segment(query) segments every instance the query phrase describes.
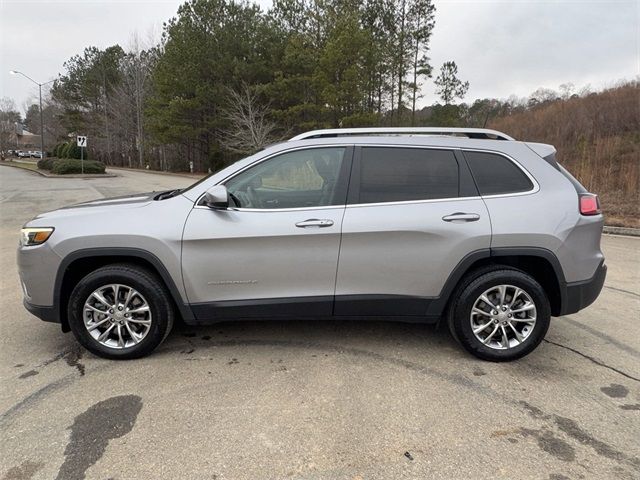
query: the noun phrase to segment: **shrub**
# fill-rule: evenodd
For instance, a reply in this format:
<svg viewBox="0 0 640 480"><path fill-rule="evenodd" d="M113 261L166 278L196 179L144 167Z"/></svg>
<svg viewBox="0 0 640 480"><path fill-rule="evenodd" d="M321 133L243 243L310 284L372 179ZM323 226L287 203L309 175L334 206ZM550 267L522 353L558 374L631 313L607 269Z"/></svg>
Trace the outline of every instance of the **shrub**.
<svg viewBox="0 0 640 480"><path fill-rule="evenodd" d="M61 142L55 145L52 153L54 157L61 157L63 148L66 146L66 142Z"/></svg>
<svg viewBox="0 0 640 480"><path fill-rule="evenodd" d="M71 146L70 143L66 143L59 149L58 156L60 158L68 158L68 154L70 146Z"/></svg>
<svg viewBox="0 0 640 480"><path fill-rule="evenodd" d="M37 164L38 169L44 170L48 170L48 171L52 170L52 169L54 165L54 160L51 158L43 158L38 161Z"/></svg>
<svg viewBox="0 0 640 480"><path fill-rule="evenodd" d="M81 147L79 147L75 141L68 143L68 147L65 153L65 158L76 159L81 159ZM83 154L84 159L87 160L88 158L88 153L85 147Z"/></svg>
<svg viewBox="0 0 640 480"><path fill-rule="evenodd" d="M70 144L67 155L67 158L74 159L80 159L80 148L78 147L76 142L74 141L75 142L70 142Z"/></svg>
<svg viewBox="0 0 640 480"><path fill-rule="evenodd" d="M68 174L77 174L82 173L81 161L77 159L67 159L54 162L52 173L61 175ZM105 173L105 166L102 162L96 161L84 161L84 173L89 174L101 174Z"/></svg>

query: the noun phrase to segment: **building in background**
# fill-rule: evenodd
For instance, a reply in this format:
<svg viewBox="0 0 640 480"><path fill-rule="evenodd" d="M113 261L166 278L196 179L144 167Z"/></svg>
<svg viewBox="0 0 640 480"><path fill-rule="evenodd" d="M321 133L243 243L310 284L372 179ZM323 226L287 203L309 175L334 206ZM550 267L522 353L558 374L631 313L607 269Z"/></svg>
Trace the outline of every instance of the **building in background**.
<svg viewBox="0 0 640 480"><path fill-rule="evenodd" d="M10 136L8 144L10 148L18 150L40 150L40 135L34 134L24 129L23 125L19 123L15 123L15 127L13 132Z"/></svg>

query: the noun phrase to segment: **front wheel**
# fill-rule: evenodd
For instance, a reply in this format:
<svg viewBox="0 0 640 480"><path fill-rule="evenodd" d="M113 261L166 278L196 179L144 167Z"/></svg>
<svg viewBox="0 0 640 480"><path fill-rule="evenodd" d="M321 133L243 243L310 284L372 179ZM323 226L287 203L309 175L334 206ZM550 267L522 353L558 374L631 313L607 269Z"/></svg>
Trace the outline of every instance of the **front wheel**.
<svg viewBox="0 0 640 480"><path fill-rule="evenodd" d="M122 264L102 267L84 277L76 286L71 294L68 306L69 325L76 338L83 346L96 355L111 359L127 359L138 358L149 354L165 339L172 327L174 319L173 306L164 286L154 274L139 266Z"/></svg>
<svg viewBox="0 0 640 480"><path fill-rule="evenodd" d="M449 324L453 335L467 351L484 360L497 361L508 361L520 358L528 354L536 348L545 336L550 324L550 306L545 291L535 279L527 274L518 270L506 269L497 269L479 275L463 285L458 296L451 308Z"/></svg>

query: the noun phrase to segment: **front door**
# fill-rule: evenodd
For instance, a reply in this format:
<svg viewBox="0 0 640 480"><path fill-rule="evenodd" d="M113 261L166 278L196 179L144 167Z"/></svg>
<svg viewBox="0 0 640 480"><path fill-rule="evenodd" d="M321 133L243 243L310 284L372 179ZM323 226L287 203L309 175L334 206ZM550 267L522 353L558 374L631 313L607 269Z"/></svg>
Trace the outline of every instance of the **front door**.
<svg viewBox="0 0 640 480"><path fill-rule="evenodd" d="M424 317L428 313L430 303L439 297L446 280L461 260L468 254L475 251L489 251L492 228L484 201L479 198L464 159L457 160L454 150L400 147L371 146L358 148L355 155L347 208L345 212L336 288L335 315L383 315Z"/></svg>
<svg viewBox="0 0 640 480"><path fill-rule="evenodd" d="M204 321L220 318L291 316L295 317L332 315L335 281L352 148L343 146L299 149L278 154L249 167L225 182L234 206L227 210L212 210L205 206L196 206L186 222L183 239L183 275L189 301L197 318Z"/></svg>

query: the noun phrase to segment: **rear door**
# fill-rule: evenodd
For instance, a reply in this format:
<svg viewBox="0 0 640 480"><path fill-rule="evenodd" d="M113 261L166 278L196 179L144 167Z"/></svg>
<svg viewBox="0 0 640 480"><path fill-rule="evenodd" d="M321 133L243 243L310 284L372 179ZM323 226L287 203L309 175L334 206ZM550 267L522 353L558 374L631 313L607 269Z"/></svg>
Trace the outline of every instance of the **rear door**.
<svg viewBox="0 0 640 480"><path fill-rule="evenodd" d="M459 152L449 149L371 145L356 148L347 204L344 217L336 287L336 300L334 311L335 315L393 315L425 316L430 303L439 297L446 280L461 260L470 252L488 250L490 246L491 228L488 212L476 189L467 166Z"/></svg>

